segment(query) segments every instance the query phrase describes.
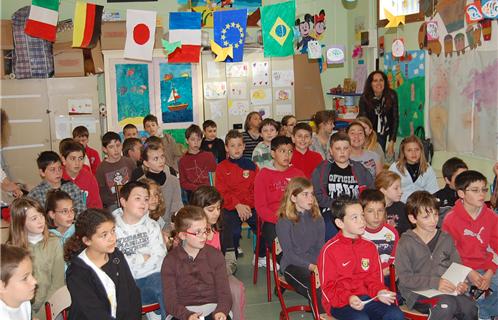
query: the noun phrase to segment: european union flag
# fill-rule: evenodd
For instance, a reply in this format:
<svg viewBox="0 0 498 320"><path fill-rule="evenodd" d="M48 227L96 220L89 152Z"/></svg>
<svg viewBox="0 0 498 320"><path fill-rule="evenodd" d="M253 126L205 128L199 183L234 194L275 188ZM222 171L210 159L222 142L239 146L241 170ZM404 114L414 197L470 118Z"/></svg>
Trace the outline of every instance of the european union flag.
<svg viewBox="0 0 498 320"><path fill-rule="evenodd" d="M243 59L243 52L247 22L247 9L242 9L238 10L220 10L213 13L214 40L219 46L224 47L233 46L233 58L228 57L225 62L241 62Z"/></svg>

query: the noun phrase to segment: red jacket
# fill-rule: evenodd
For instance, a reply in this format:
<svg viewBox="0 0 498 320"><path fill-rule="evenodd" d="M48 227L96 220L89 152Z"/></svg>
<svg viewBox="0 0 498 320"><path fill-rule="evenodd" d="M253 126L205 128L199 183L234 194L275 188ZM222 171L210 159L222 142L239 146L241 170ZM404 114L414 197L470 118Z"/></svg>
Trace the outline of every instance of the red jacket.
<svg viewBox="0 0 498 320"><path fill-rule="evenodd" d="M458 200L452 210L445 216L442 227L443 231L447 232L453 239L463 264L475 270L485 270L490 269L496 272L498 265L493 262L493 251L498 254L498 216L490 209L484 205L477 219L473 220L464 207L462 200Z"/></svg>
<svg viewBox="0 0 498 320"><path fill-rule="evenodd" d="M220 193L223 199L223 207L228 210L235 210L235 206L240 203L254 208L254 186L255 178L259 170L257 166L255 166L255 170L244 170L236 164L227 159L222 161L217 165L215 179L215 186Z"/></svg>
<svg viewBox="0 0 498 320"><path fill-rule="evenodd" d="M318 153L309 149L303 154L296 149L295 148L291 160L291 164L296 168L301 170L305 174L308 179L311 179L312 174L315 168L324 160L320 153Z"/></svg>
<svg viewBox="0 0 498 320"><path fill-rule="evenodd" d="M78 175L74 180L69 176L64 167L63 174L63 179L71 181L84 191L86 196L86 202L87 208L97 208L102 209L103 207L99 192L99 187L97 181L95 177L87 166L83 166Z"/></svg>
<svg viewBox="0 0 498 320"><path fill-rule="evenodd" d="M264 168L257 174L254 186L255 207L258 215L264 222L276 223L278 219L277 212L286 187L291 179L295 177L305 177L302 171L291 166L286 171L279 171L274 169Z"/></svg>
<svg viewBox="0 0 498 320"><path fill-rule="evenodd" d="M380 261L376 246L372 242L361 237L353 241L353 239L344 237L341 230L337 235L328 241L321 250L317 263L322 292L322 305L329 315L331 308L340 308L349 305L349 298L353 295L367 295L374 298L380 290L387 289L383 282L383 276L380 267Z"/></svg>
<svg viewBox="0 0 498 320"><path fill-rule="evenodd" d="M213 154L211 152L201 151L196 154L186 153L179 159L179 178L182 189L190 191L196 190L199 186L210 185L209 172L215 172L216 168L216 161Z"/></svg>
<svg viewBox="0 0 498 320"><path fill-rule="evenodd" d="M87 145L85 148L85 152L90 162L91 171L93 175L95 175L97 170L97 168L100 164L101 162L99 154L96 150L92 148Z"/></svg>

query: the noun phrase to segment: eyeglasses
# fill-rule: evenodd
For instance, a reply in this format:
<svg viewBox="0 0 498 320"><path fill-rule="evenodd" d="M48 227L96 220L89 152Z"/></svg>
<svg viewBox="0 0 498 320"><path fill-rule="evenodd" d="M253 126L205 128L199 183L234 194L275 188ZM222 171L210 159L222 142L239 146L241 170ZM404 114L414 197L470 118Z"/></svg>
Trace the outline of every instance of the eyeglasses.
<svg viewBox="0 0 498 320"><path fill-rule="evenodd" d="M74 214L76 212L75 208L70 208L68 209L66 208L62 210L55 210L55 212L60 214L65 215Z"/></svg>
<svg viewBox="0 0 498 320"><path fill-rule="evenodd" d="M194 232L184 231L182 231L188 234L191 235L198 237L201 237L203 235L208 235L213 231L209 228L207 228L203 230L198 230Z"/></svg>
<svg viewBox="0 0 498 320"><path fill-rule="evenodd" d="M486 193L484 194L488 193L489 189L488 187L485 187L481 189L477 188L466 189L465 191L469 191L475 193Z"/></svg>

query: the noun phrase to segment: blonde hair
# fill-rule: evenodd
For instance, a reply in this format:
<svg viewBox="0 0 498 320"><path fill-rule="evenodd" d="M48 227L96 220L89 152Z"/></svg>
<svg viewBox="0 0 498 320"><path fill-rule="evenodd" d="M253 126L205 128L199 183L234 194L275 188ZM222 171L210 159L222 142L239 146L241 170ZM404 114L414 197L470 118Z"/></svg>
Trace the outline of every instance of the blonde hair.
<svg viewBox="0 0 498 320"><path fill-rule="evenodd" d="M154 220L156 221L165 214L166 207L163 195L159 184L153 180L148 178L142 178L138 181L144 183L149 186L149 197L151 197L152 196L153 188L157 189L159 191L157 208L154 210L150 210L149 208L149 217Z"/></svg>
<svg viewBox="0 0 498 320"><path fill-rule="evenodd" d="M373 130L373 126L372 122L366 117L364 116L360 116L356 118L356 121L362 123L366 125L371 129L371 132L368 136L365 131L365 133L366 139L364 147L367 150L373 151L376 147L378 142L377 139L377 133Z"/></svg>
<svg viewBox="0 0 498 320"><path fill-rule="evenodd" d="M292 178L287 186L278 211L278 216L289 220L295 223L299 222L299 217L297 212L295 203L291 199L292 196L296 196L308 188L313 188L313 186L309 180L305 178L301 177ZM313 204L311 210L311 215L313 219L315 219L321 216L317 201L315 197L313 197Z"/></svg>
<svg viewBox="0 0 498 320"><path fill-rule="evenodd" d="M45 220L45 215L44 210L40 203L33 199L26 197L21 197L13 201L10 207L11 219L9 230L9 236L7 242L8 244L27 249L29 249L28 234L25 227L27 216L27 211L32 208L41 213ZM46 220L44 228L43 233L43 241L44 247L46 246L49 236Z"/></svg>
<svg viewBox="0 0 498 320"><path fill-rule="evenodd" d="M413 135L412 135L402 140L400 147L399 157L396 166L400 173L405 174L406 166L407 162L404 153L405 146L409 143L415 143L419 146L421 153L419 163L420 173L421 175L425 173L429 167L429 165L425 157L423 144L419 138Z"/></svg>
<svg viewBox="0 0 498 320"><path fill-rule="evenodd" d="M401 180L401 177L396 173L391 171L383 170L377 176L375 180L375 186L377 190L383 189L381 188L387 189L394 184L397 180Z"/></svg>

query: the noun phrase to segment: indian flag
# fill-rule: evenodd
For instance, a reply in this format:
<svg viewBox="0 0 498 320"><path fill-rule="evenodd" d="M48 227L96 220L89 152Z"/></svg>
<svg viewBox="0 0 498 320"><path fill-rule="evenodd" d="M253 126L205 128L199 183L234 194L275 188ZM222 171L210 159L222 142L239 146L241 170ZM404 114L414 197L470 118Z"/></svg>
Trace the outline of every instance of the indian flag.
<svg viewBox="0 0 498 320"><path fill-rule="evenodd" d="M33 37L44 39L48 41L54 42L56 38L56 30L58 19L59 0L32 0L32 4L30 10L30 14L25 26L25 33Z"/></svg>

